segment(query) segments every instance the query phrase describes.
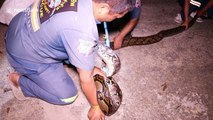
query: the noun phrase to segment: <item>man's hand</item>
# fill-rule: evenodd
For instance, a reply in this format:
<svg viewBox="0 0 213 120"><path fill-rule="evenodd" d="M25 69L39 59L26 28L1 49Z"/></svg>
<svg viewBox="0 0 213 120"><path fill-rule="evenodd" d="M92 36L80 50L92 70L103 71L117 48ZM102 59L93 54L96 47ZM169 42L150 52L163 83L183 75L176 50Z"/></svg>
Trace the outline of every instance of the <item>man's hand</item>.
<svg viewBox="0 0 213 120"><path fill-rule="evenodd" d="M93 108L95 107L91 107L88 113L88 116L89 120L105 120L105 116L102 112L99 107Z"/></svg>
<svg viewBox="0 0 213 120"><path fill-rule="evenodd" d="M114 44L114 48L115 50L121 48L124 37L119 34L113 38Z"/></svg>
<svg viewBox="0 0 213 120"><path fill-rule="evenodd" d="M185 29L188 29L189 23L189 22L190 21L186 20L182 22L184 23L181 24L181 26L185 26Z"/></svg>
<svg viewBox="0 0 213 120"><path fill-rule="evenodd" d="M98 67L94 67L93 74L92 72L93 76L97 74L98 74L104 77L104 79L106 79L106 75L104 71L103 71L99 68Z"/></svg>
<svg viewBox="0 0 213 120"><path fill-rule="evenodd" d="M102 75L102 76L106 78L106 76L103 71L96 67L93 70L89 71L88 71L81 69L77 68L78 74L79 72L80 80L80 84L83 92L91 106L93 106L93 107L91 107L88 113L88 116L90 120L104 120L104 115L100 109L98 106L98 108L94 108L94 104L95 105L98 105L96 90L96 88L93 76L96 74Z"/></svg>
<svg viewBox="0 0 213 120"><path fill-rule="evenodd" d="M114 45L114 49L118 49L121 48L123 41L124 37L134 29L137 24L139 20L139 18L134 18L130 20L124 27L120 32L114 39L113 37Z"/></svg>

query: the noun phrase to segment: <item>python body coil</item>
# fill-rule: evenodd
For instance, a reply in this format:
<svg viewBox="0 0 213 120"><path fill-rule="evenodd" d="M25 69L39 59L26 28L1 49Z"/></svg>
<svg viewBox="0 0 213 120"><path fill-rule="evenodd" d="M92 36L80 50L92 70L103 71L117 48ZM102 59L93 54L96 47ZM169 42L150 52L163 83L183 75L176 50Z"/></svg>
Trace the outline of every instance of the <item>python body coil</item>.
<svg viewBox="0 0 213 120"><path fill-rule="evenodd" d="M122 92L119 86L116 81L112 78L112 74L113 75L119 71L120 67L120 60L117 54L111 49L105 45L103 44L98 44L97 49L97 53L99 57L103 60L106 65L108 69L107 79L105 81L103 77L104 76L98 75L98 74L94 76L94 79L97 91L97 97L100 108L105 115L109 116L115 113L118 109L119 108L122 101Z"/></svg>

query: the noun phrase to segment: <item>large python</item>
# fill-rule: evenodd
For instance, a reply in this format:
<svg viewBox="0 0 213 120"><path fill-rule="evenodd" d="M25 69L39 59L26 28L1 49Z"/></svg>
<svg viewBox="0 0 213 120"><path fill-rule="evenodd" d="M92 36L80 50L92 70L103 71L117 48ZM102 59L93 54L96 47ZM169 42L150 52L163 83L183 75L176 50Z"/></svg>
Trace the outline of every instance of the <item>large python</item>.
<svg viewBox="0 0 213 120"><path fill-rule="evenodd" d="M180 33L184 31L185 29L186 31L186 27L184 26L179 26L177 27L165 30L163 30L159 32L156 34L148 36L142 37L133 37L130 35L128 35L125 37L121 46L121 48L130 46L143 45L147 45L151 44L156 43L162 40L163 38L175 35ZM188 29L189 28L195 23L195 22L197 18L197 16L195 16L189 23ZM114 49L114 42L111 42L110 45L111 48Z"/></svg>
<svg viewBox="0 0 213 120"><path fill-rule="evenodd" d="M115 80L111 77L116 73L117 73L120 68L120 60L117 54L112 50L115 43L111 42L111 48L110 48L103 44L98 44L97 47L97 53L100 58L105 62L108 69L107 76L108 76L106 80L101 76L97 74L97 75L94 76L94 79L97 91L97 98L100 108L105 115L109 116L113 114L117 111L121 104L122 100L122 92L119 86ZM180 26L171 29L163 30L153 35L145 37L137 37L127 36L124 40L122 44L122 47L124 47L136 45L146 45L155 43L161 41L163 38L178 34L182 32L186 29L185 26ZM190 27L194 24L197 18L196 16L195 18L190 21L189 26Z"/></svg>
<svg viewBox="0 0 213 120"><path fill-rule="evenodd" d="M109 116L115 113L118 109L121 103L122 99L122 92L118 84L117 83L111 76L118 72L120 68L120 60L117 54L113 52L113 50L103 44L98 44L97 49L97 53L99 57L103 60L106 65L101 69L105 70L107 69L107 77L105 81L103 77L103 76L96 74L94 77L95 83L97 90L97 95L98 103L101 109L105 115ZM106 66L107 68L105 68Z"/></svg>

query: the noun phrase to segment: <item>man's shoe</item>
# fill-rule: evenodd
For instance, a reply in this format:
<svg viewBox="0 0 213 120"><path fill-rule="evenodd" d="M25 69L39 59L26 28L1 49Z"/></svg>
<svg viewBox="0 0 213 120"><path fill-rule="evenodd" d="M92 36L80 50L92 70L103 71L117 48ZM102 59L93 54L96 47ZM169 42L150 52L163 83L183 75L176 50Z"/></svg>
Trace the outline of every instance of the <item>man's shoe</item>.
<svg viewBox="0 0 213 120"><path fill-rule="evenodd" d="M196 20L196 22L200 22L199 23L203 22L203 19L200 17L199 16ZM189 15L193 18L194 18L197 13L195 12L193 12Z"/></svg>
<svg viewBox="0 0 213 120"><path fill-rule="evenodd" d="M176 17L174 19L175 22L178 23L182 23L182 18L180 13L178 13Z"/></svg>

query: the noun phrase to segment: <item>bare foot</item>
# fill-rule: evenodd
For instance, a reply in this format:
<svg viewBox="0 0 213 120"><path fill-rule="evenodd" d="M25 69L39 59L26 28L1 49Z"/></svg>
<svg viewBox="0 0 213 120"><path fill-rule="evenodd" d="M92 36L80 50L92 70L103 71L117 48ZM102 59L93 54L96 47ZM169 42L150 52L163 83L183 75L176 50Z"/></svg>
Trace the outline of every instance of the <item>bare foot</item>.
<svg viewBox="0 0 213 120"><path fill-rule="evenodd" d="M15 73L10 73L9 75L9 79L17 89L19 87L19 83L18 82L21 75L17 73L13 72Z"/></svg>

